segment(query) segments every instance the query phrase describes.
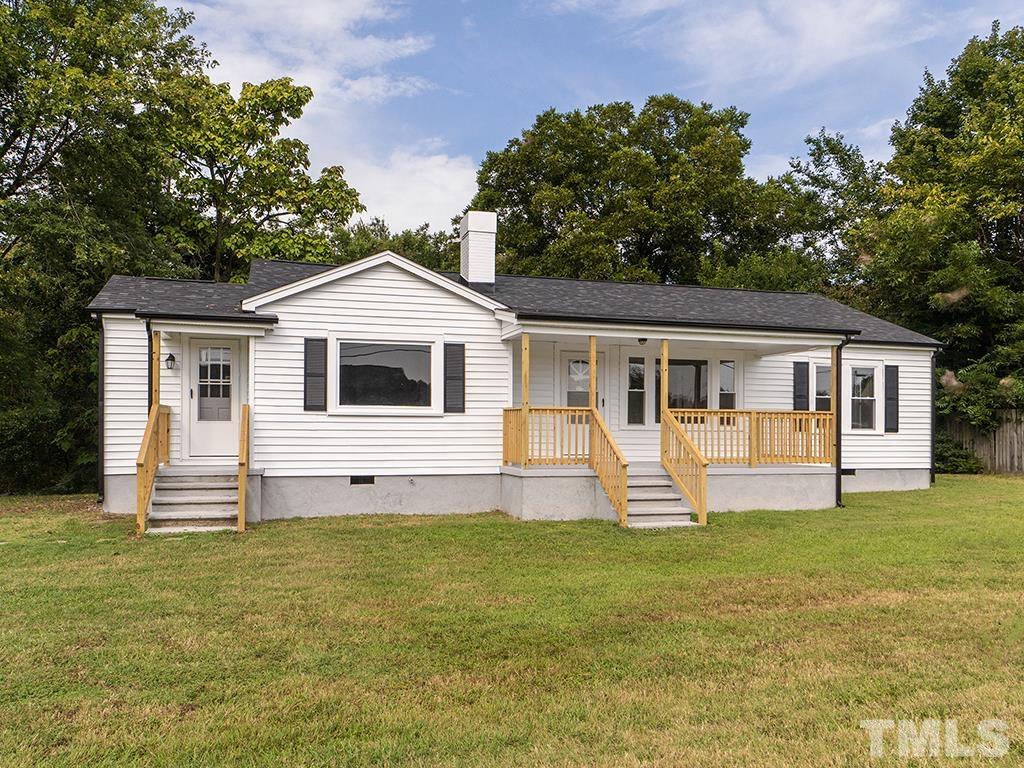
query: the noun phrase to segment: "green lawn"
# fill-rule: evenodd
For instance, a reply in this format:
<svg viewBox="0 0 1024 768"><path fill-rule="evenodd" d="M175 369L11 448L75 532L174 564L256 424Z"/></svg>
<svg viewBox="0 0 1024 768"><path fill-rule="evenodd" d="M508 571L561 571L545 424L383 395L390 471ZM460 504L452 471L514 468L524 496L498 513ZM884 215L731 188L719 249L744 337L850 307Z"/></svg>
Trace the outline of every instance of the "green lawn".
<svg viewBox="0 0 1024 768"><path fill-rule="evenodd" d="M648 532L621 530L607 523L522 523L497 514L466 517L325 519L264 524L245 533L134 539L131 520L104 520L89 497L0 498L0 765L536 765L843 766L869 763L861 719L958 717L963 741L971 742L978 720L998 717L1010 724L1011 755L992 764L1020 764L1024 748L1024 479L948 477L924 493L851 495L842 511L712 515L707 529ZM931 760L926 765L965 765L970 760Z"/></svg>

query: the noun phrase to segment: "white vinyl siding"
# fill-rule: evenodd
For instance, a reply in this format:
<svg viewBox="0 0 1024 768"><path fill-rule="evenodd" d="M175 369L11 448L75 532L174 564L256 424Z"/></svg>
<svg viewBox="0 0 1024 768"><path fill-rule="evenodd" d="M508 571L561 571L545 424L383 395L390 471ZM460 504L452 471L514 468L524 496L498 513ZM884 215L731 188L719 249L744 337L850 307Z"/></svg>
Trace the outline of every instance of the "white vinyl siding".
<svg viewBox="0 0 1024 768"><path fill-rule="evenodd" d="M181 343L181 333L161 333L161 363L160 382L161 404L169 406L171 411L170 422L170 446L169 455L172 462L182 457L182 374L185 358ZM168 370L165 363L168 354L173 354L176 360L175 368Z"/></svg>
<svg viewBox="0 0 1024 768"><path fill-rule="evenodd" d="M104 473L108 475L135 474L137 457L148 415L148 345L145 322L134 317L106 314L103 318L104 376L103 431Z"/></svg>
<svg viewBox="0 0 1024 768"><path fill-rule="evenodd" d="M843 352L843 369L842 392L846 426L843 431L843 467L856 469L924 469L930 467L931 420L931 351L927 349L887 347L870 345L848 345ZM887 364L898 366L900 379L900 432L887 434L880 430L849 430L850 368L856 366L883 366ZM793 361L804 361L827 364L830 358L830 349L821 349L807 352L748 359L746 363L744 386L746 407L756 409L775 409L788 410L792 408ZM884 417L884 379L877 382L876 428Z"/></svg>
<svg viewBox="0 0 1024 768"><path fill-rule="evenodd" d="M500 325L493 312L387 263L269 303L260 309L280 318L273 331L254 341L253 462L269 475L430 474L497 473L501 464L501 412L511 399L508 349L500 340ZM445 341L466 344L466 413L446 414L358 415L303 411L303 338L327 337L328 333L368 338L395 339L409 334L436 335Z"/></svg>

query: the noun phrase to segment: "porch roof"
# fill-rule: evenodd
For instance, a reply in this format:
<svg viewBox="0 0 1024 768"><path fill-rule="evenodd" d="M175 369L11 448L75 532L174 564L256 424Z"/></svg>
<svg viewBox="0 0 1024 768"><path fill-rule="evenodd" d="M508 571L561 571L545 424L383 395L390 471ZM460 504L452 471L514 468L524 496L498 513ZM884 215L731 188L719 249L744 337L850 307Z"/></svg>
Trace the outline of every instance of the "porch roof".
<svg viewBox="0 0 1024 768"><path fill-rule="evenodd" d="M928 337L813 293L768 291L659 284L498 275L494 286L471 286L492 296L512 309L520 320L555 320L582 323L607 323L681 326L847 335L855 336L856 343L894 344L937 347L939 343Z"/></svg>

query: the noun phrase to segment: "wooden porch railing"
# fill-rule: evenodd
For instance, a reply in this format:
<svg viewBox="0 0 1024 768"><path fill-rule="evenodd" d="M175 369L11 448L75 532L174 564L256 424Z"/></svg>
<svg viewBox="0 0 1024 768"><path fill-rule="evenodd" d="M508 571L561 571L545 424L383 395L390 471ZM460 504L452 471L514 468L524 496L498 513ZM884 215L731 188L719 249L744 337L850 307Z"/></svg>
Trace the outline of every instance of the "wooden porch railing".
<svg viewBox="0 0 1024 768"><path fill-rule="evenodd" d="M591 409L587 407L570 408L566 407L532 407L528 409L526 437L527 450L526 465L542 464L549 465L589 465L591 426Z"/></svg>
<svg viewBox="0 0 1024 768"><path fill-rule="evenodd" d="M590 458L590 466L594 470L612 505L617 514L620 526L627 526L628 504L628 463L615 442L599 411L595 408L591 413Z"/></svg>
<svg viewBox="0 0 1024 768"><path fill-rule="evenodd" d="M250 404L242 404L241 409L239 429L238 478L238 497L237 530L240 534L245 531L246 513L246 499L250 446Z"/></svg>
<svg viewBox="0 0 1024 768"><path fill-rule="evenodd" d="M739 410L672 409L671 413L704 456L712 463L757 465L789 463L830 464L833 460L834 435L833 431L834 415L827 411L775 411Z"/></svg>
<svg viewBox="0 0 1024 768"><path fill-rule="evenodd" d="M677 420L668 413L663 411L661 421L661 452L662 464L674 481L685 493L696 511L698 524L707 525L707 467L709 462Z"/></svg>
<svg viewBox="0 0 1024 768"><path fill-rule="evenodd" d="M155 479L159 465L169 461L170 427L170 407L155 402L151 407L136 463L137 471L137 530L139 534L145 533L147 527L149 510Z"/></svg>
<svg viewBox="0 0 1024 768"><path fill-rule="evenodd" d="M525 467L538 465L571 466L588 466L594 470L618 516L621 525L626 525L628 464L613 438L598 409L587 407L546 407L510 408L503 411L503 463Z"/></svg>

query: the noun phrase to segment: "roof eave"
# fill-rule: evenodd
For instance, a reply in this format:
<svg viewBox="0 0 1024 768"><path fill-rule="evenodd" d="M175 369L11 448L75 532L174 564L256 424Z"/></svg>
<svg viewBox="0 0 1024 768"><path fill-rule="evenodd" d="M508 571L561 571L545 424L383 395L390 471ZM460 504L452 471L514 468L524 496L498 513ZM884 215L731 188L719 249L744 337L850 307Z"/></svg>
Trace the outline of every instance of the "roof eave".
<svg viewBox="0 0 1024 768"><path fill-rule="evenodd" d="M246 315L239 315L208 313L197 314L193 313L181 313L146 311L135 311L136 316L141 318L158 319L170 319L184 321L203 321L269 325L278 324L278 316L270 314L259 314L253 313Z"/></svg>
<svg viewBox="0 0 1024 768"><path fill-rule="evenodd" d="M705 322L691 320L683 321L667 319L626 317L602 318L580 315L530 313L516 312L517 320L527 320L557 322L561 321L591 323L599 325L631 324L676 327L720 328L729 330L791 332L805 334L820 334L855 337L862 332L854 329L808 328L792 326L753 325L742 323Z"/></svg>

